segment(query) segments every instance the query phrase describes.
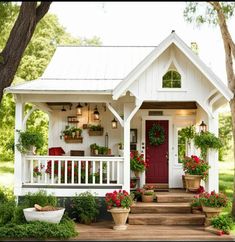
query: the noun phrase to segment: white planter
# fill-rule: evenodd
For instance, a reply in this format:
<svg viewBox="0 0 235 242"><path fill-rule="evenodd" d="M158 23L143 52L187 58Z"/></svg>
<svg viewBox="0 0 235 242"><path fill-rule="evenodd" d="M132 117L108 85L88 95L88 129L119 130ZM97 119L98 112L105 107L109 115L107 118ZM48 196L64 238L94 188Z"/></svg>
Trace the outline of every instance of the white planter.
<svg viewBox="0 0 235 242"><path fill-rule="evenodd" d="M58 210L52 211L36 211L36 209L34 208L25 208L27 209L23 209L24 215L27 221L40 221L54 223L59 223L64 213L65 209L66 208L62 208Z"/></svg>

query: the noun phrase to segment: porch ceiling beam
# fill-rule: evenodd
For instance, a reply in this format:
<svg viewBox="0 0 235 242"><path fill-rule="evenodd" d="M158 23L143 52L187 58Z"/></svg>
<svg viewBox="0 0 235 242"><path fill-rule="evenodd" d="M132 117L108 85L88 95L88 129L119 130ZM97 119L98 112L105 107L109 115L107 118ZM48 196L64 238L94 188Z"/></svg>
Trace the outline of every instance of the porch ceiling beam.
<svg viewBox="0 0 235 242"><path fill-rule="evenodd" d="M111 105L110 103L106 102L106 104L108 108L114 115L118 120L123 128L124 125L124 121L123 120L117 112Z"/></svg>

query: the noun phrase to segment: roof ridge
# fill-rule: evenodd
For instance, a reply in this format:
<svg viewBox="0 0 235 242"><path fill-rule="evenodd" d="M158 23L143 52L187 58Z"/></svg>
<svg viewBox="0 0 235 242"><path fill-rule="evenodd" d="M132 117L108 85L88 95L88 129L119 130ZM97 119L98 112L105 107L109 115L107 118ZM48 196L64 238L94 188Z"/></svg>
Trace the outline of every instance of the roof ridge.
<svg viewBox="0 0 235 242"><path fill-rule="evenodd" d="M63 45L57 45L57 47L149 47L153 48L154 46L154 48L158 46L148 45L143 45L137 46L139 45L132 45L134 46L130 45L99 45L101 46L93 45L82 45L67 44Z"/></svg>

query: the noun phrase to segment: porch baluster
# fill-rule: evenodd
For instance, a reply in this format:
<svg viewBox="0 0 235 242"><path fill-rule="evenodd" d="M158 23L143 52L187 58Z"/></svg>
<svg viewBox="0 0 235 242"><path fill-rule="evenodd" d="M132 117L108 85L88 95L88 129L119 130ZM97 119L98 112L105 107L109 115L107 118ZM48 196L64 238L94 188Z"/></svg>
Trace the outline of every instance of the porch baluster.
<svg viewBox="0 0 235 242"><path fill-rule="evenodd" d="M106 172L107 176L107 184L110 184L110 162L108 161L106 161L107 166L106 167L107 171L106 169L107 174Z"/></svg>
<svg viewBox="0 0 235 242"><path fill-rule="evenodd" d="M51 165L52 165L51 172L51 184L54 184L54 160L53 158Z"/></svg>
<svg viewBox="0 0 235 242"><path fill-rule="evenodd" d="M85 163L85 184L88 184L88 160L86 160Z"/></svg>
<svg viewBox="0 0 235 242"><path fill-rule="evenodd" d="M61 162L63 161L59 160L58 163L58 184L62 183L61 182Z"/></svg>
<svg viewBox="0 0 235 242"><path fill-rule="evenodd" d="M100 172L99 170L100 176L100 184L103 184L103 161L100 161Z"/></svg>
<svg viewBox="0 0 235 242"><path fill-rule="evenodd" d="M116 171L117 177L117 184L121 183L120 182L120 162L117 162L117 167Z"/></svg>
<svg viewBox="0 0 235 242"><path fill-rule="evenodd" d="M81 184L81 160L78 160L78 184Z"/></svg>
<svg viewBox="0 0 235 242"><path fill-rule="evenodd" d="M113 160L111 163L112 168L111 179L114 180L115 164L115 162Z"/></svg>
<svg viewBox="0 0 235 242"><path fill-rule="evenodd" d="M74 160L72 160L72 170L71 183L74 184Z"/></svg>
<svg viewBox="0 0 235 242"><path fill-rule="evenodd" d="M38 171L41 172L41 163L40 159L37 160L38 166ZM41 178L40 174L38 177L37 175L37 183L40 183L40 176Z"/></svg>
<svg viewBox="0 0 235 242"><path fill-rule="evenodd" d="M93 161L92 164L92 172L93 178L92 183L95 184L95 177L96 179L95 172L95 161Z"/></svg>
<svg viewBox="0 0 235 242"><path fill-rule="evenodd" d="M65 182L64 180L65 184L67 184L67 168L68 160L65 160Z"/></svg>
<svg viewBox="0 0 235 242"><path fill-rule="evenodd" d="M30 169L31 173L30 171L31 177L30 176L31 180L31 181L29 182L34 183L33 178L33 161L35 160L31 159L30 162Z"/></svg>

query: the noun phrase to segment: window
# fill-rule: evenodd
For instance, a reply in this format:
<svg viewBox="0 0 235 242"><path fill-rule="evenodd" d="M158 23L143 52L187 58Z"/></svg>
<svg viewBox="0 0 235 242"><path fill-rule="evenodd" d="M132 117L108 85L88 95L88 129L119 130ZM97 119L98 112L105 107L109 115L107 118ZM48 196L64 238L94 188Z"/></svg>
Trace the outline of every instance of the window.
<svg viewBox="0 0 235 242"><path fill-rule="evenodd" d="M185 137L181 136L181 129L183 128L179 128L177 129L178 145L178 163L182 163L182 161L184 158L186 154L186 141Z"/></svg>
<svg viewBox="0 0 235 242"><path fill-rule="evenodd" d="M162 81L162 87L165 88L181 88L181 76L177 71L173 70L170 70L163 76Z"/></svg>

